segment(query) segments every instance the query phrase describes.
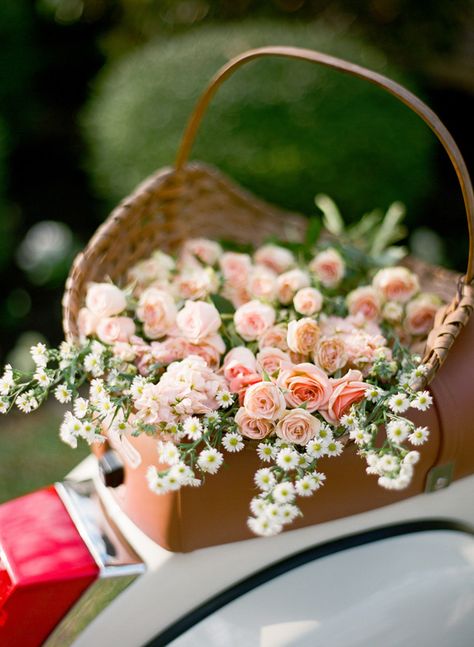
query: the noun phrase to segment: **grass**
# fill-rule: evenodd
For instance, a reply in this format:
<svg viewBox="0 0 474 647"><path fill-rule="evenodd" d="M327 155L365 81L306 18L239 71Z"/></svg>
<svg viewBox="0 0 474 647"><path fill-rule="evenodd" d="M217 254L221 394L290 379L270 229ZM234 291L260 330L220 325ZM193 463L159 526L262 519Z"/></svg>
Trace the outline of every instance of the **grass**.
<svg viewBox="0 0 474 647"><path fill-rule="evenodd" d="M61 407L50 404L29 415L13 413L0 419L0 502L16 497L61 479L79 462L89 453L88 447L81 443L75 451L59 440L58 431L63 412Z"/></svg>

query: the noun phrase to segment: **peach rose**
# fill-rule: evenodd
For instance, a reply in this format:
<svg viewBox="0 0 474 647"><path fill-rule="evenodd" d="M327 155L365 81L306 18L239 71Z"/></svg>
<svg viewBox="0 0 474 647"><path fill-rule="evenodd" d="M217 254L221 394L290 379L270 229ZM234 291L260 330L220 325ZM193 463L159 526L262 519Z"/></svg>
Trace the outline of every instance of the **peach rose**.
<svg viewBox="0 0 474 647"><path fill-rule="evenodd" d="M240 433L245 437L256 440L261 440L270 435L274 430L274 425L272 421L261 418L260 419L252 418L242 406L238 411L235 417L235 420L239 428Z"/></svg>
<svg viewBox="0 0 474 647"><path fill-rule="evenodd" d="M277 289L277 297L282 304L289 304L292 300L297 291L310 285L310 279L308 274L297 268L296 269L290 270L283 273L278 276L276 281Z"/></svg>
<svg viewBox="0 0 474 647"><path fill-rule="evenodd" d="M245 395L248 388L254 384L262 382L262 376L258 373L250 373L245 375L239 375L231 380L229 384L229 390L233 393L237 393L239 398L239 404L242 405L244 400Z"/></svg>
<svg viewBox="0 0 474 647"><path fill-rule="evenodd" d="M219 334L213 334L200 340L198 344L189 343L188 346L189 354L203 358L210 368L215 369L219 367L221 357L225 350L225 344L222 338Z"/></svg>
<svg viewBox="0 0 474 647"><path fill-rule="evenodd" d="M254 255L254 261L259 264L266 266L278 274L282 273L291 267L296 262L293 253L289 250L280 246L271 244L267 244L257 250Z"/></svg>
<svg viewBox="0 0 474 647"><path fill-rule="evenodd" d="M219 261L219 265L225 280L228 283L233 287L243 286L247 282L252 265L251 259L249 255L235 252L225 252L221 257Z"/></svg>
<svg viewBox="0 0 474 647"><path fill-rule="evenodd" d="M217 309L213 304L202 301L186 301L185 305L178 313L176 320L177 325L184 337L194 343L199 343L200 340L217 332L221 325L221 318Z"/></svg>
<svg viewBox="0 0 474 647"><path fill-rule="evenodd" d="M306 409L311 413L326 406L332 391L331 385L327 376L321 369L310 363L301 363L294 366L282 367L278 378L277 383L284 392L286 401L290 407L298 407L306 403Z"/></svg>
<svg viewBox="0 0 474 647"><path fill-rule="evenodd" d="M144 324L144 329L145 335L151 339L156 339L162 337L172 329L176 320L177 311L175 303L173 299L166 291L152 287L150 287L143 292L140 297L137 309L137 316Z"/></svg>
<svg viewBox="0 0 474 647"><path fill-rule="evenodd" d="M345 263L339 252L333 248L328 248L315 256L309 264L309 268L316 276L323 286L330 288L336 287L341 281L345 273Z"/></svg>
<svg viewBox="0 0 474 647"><path fill-rule="evenodd" d="M271 347L278 348L283 351L288 351L287 336L288 329L286 324L279 324L269 328L259 337L258 344L260 350L266 347Z"/></svg>
<svg viewBox="0 0 474 647"><path fill-rule="evenodd" d="M350 370L341 379L330 379L332 389L332 393L327 404L327 408L321 411L321 413L329 423L337 425L341 417L350 409L351 405L362 400L365 396L368 384L362 381L362 373L357 370Z"/></svg>
<svg viewBox="0 0 474 647"><path fill-rule="evenodd" d="M347 295L346 300L347 305L350 315L356 315L361 314L366 319L371 320L375 320L380 316L381 300L376 290L371 286L362 286L352 291Z"/></svg>
<svg viewBox="0 0 474 647"><path fill-rule="evenodd" d="M257 355L257 366L259 371L261 372L265 371L270 377L280 370L282 364L287 364L292 362L288 354L277 348L267 347L261 350Z"/></svg>
<svg viewBox="0 0 474 647"><path fill-rule="evenodd" d="M81 339L83 339L94 334L95 334L97 326L100 320L100 317L96 315L87 308L85 306L79 310L77 321L78 329Z"/></svg>
<svg viewBox="0 0 474 647"><path fill-rule="evenodd" d="M331 374L343 368L348 363L348 355L345 343L340 337L330 337L321 340L314 355L314 360L326 373Z"/></svg>
<svg viewBox="0 0 474 647"><path fill-rule="evenodd" d="M108 344L113 344L116 342L128 342L130 338L135 332L135 324L131 318L127 317L108 317L100 320L97 326L96 334L101 341Z"/></svg>
<svg viewBox="0 0 474 647"><path fill-rule="evenodd" d="M422 293L407 304L404 323L404 327L407 332L412 335L428 335L433 326L435 316L442 303L441 299L437 295L429 293Z"/></svg>
<svg viewBox="0 0 474 647"><path fill-rule="evenodd" d="M204 298L209 294L218 290L218 281L216 273L210 268L202 269L200 268L192 271L185 271L176 276L172 284L181 298L195 300Z"/></svg>
<svg viewBox="0 0 474 647"><path fill-rule="evenodd" d="M310 318L303 318L299 320L294 320L289 323L288 326L287 342L290 350L296 353L307 355L315 349L320 336L320 329L316 321Z"/></svg>
<svg viewBox="0 0 474 647"><path fill-rule="evenodd" d="M277 425L275 430L277 435L285 441L290 443L294 443L302 445L306 445L318 433L321 426L321 422L305 409L297 408L289 411L285 411Z"/></svg>
<svg viewBox="0 0 474 647"><path fill-rule="evenodd" d="M405 303L411 299L419 290L419 284L417 276L408 269L404 267L392 267L379 270L373 279L372 284L385 301L393 301Z"/></svg>
<svg viewBox="0 0 474 647"><path fill-rule="evenodd" d="M224 359L223 368L224 377L229 381L239 376L248 375L256 372L256 359L251 350L244 346L240 346L234 348L228 352Z"/></svg>
<svg viewBox="0 0 474 647"><path fill-rule="evenodd" d="M237 309L234 315L234 323L238 334L246 341L252 341L258 339L268 328L274 324L276 314L274 308L268 305L264 304L257 300L252 300Z"/></svg>
<svg viewBox="0 0 474 647"><path fill-rule="evenodd" d="M184 256L191 255L196 257L205 264L210 265L214 265L222 254L222 248L219 243L205 238L196 238L192 239L188 239L182 247L182 252Z"/></svg>
<svg viewBox="0 0 474 647"><path fill-rule="evenodd" d="M247 285L247 289L250 295L255 298L271 301L275 298L276 292L276 281L277 275L271 270L263 266L255 266L250 273Z"/></svg>
<svg viewBox="0 0 474 647"><path fill-rule="evenodd" d="M306 316L312 315L320 311L323 303L323 296L319 290L309 287L298 290L293 299L293 304L296 311L297 312Z"/></svg>
<svg viewBox="0 0 474 647"><path fill-rule="evenodd" d="M161 342L151 342L151 357L157 362L164 364L169 364L177 360L183 359L190 354L189 349L190 346L189 341L182 337L170 337Z"/></svg>
<svg viewBox="0 0 474 647"><path fill-rule="evenodd" d="M286 407L285 399L281 391L277 385L271 382L263 381L250 386L246 391L244 401L244 407L249 416L256 418L262 418L273 421L279 418L282 414Z"/></svg>
<svg viewBox="0 0 474 647"><path fill-rule="evenodd" d="M101 318L114 316L119 314L125 310L127 305L124 293L117 286L107 283L91 283L88 288L86 298L86 306L92 313Z"/></svg>

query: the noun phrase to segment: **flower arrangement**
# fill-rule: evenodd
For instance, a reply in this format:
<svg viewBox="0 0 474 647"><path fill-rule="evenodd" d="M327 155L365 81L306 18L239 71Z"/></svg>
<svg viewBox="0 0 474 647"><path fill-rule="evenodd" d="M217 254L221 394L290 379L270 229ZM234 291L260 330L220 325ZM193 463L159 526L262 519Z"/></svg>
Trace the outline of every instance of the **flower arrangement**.
<svg viewBox="0 0 474 647"><path fill-rule="evenodd" d="M75 448L79 437L90 443L123 443L129 435L146 434L156 438L157 465L148 466L148 486L158 494L200 485L204 478L219 471L227 453L239 452L250 443L263 463L255 475L256 495L250 503L249 528L257 535L275 535L300 514L296 497L309 497L324 484L325 475L318 470L318 458L339 456L348 442L354 442L370 473L387 489L401 489L409 485L419 454L416 448L428 439L429 429L415 426L405 415L410 408L425 411L433 401L428 391L415 389L426 370L419 354L442 301L434 294L421 292L417 275L405 267L392 264L403 256L402 248L390 246L401 234L402 209L395 203L384 216L369 214L357 225L347 229L333 203L323 195L316 200L331 238L320 237L319 220L312 221L306 243L299 245L271 242L253 250L227 247L222 243L202 238L186 239L175 258L158 250L131 268L121 287L106 279L89 285L86 299L78 317L80 344L62 343L56 350L39 343L30 350L37 369L28 375L7 365L0 380L0 412L7 413L14 405L26 414L38 407L52 392L59 402L72 404L60 428L60 438Z"/></svg>

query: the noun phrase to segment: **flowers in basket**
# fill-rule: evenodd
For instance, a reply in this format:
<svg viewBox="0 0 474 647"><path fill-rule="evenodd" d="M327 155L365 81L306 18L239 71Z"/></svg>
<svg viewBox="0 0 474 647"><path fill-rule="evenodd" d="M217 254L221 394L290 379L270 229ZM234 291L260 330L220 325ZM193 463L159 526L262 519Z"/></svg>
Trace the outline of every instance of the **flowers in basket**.
<svg viewBox="0 0 474 647"><path fill-rule="evenodd" d="M60 428L61 439L75 448L77 441L122 443L130 435L146 434L156 438L157 464L148 467L148 486L159 495L186 486L199 486L206 476L217 473L225 461L225 453L241 452L247 443L256 451L263 465L255 474L256 495L250 503L249 528L258 535L276 534L299 515L298 497L308 497L325 484L325 475L318 468L319 458L340 456L346 444L354 442L370 473L387 489L402 489L408 485L419 457L417 448L428 439L428 428L415 426L406 415L410 409L427 410L432 400L428 391L414 389L425 372L419 353L442 301L435 295L421 291L417 276L404 266L384 266L401 257L400 248L388 246L400 235L401 210L395 204L383 219L372 213L353 228L345 228L333 203L327 198L318 198L331 238L319 238L317 221L310 226L308 240L299 246L272 242L253 250L232 247L199 237L184 241L175 258L158 250L131 268L120 286L109 280L90 284L78 320L80 344L63 343L56 350L39 343L30 350L37 369L29 375L7 366L0 380L0 412L6 413L14 406L26 413L36 409L52 391L59 402L72 404Z"/></svg>

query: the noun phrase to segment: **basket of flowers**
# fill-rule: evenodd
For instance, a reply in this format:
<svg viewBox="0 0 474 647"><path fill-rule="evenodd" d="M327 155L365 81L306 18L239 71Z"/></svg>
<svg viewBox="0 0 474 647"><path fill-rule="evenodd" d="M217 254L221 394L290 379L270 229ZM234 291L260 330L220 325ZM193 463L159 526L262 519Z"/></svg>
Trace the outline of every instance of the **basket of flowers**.
<svg viewBox="0 0 474 647"><path fill-rule="evenodd" d="M29 377L7 366L0 382L2 411L15 405L24 411L35 409L52 391L58 400L71 405L59 432L63 440L74 447L81 438L96 447L108 443L118 451L125 463L125 484L116 493L121 506L143 531L169 550L184 551L313 524L385 505L440 485L439 468L449 471L447 481L474 472L474 461L467 456L474 443L463 421L473 412L462 377L468 368L466 351L474 335L470 325L450 350L472 311L473 242L466 274L459 281L449 272L403 257L402 248L392 246L400 236L401 206L394 203L383 218L366 217L352 227L345 226L334 203L326 196L316 197L326 231L320 236L318 221L284 211L256 199L212 167L187 160L204 111L219 85L238 67L260 56L283 56L325 65L370 81L398 97L426 121L448 151L460 179L472 237L473 205L472 187L462 157L448 132L428 107L397 83L364 68L309 50L277 47L249 51L229 62L210 82L190 119L174 167L158 171L116 208L75 261L63 296L65 341L57 350L39 344L31 350L38 369ZM442 408L456 409L448 418Z"/></svg>

